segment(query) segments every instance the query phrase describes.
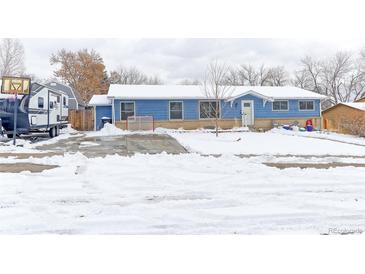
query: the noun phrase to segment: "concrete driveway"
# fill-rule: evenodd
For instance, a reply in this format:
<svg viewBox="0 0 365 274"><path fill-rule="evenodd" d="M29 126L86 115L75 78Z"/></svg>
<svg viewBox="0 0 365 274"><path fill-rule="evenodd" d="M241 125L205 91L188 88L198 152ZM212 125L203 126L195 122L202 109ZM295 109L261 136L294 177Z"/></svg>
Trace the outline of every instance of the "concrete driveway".
<svg viewBox="0 0 365 274"><path fill-rule="evenodd" d="M37 148L41 150L47 150L57 152L69 152L73 153L80 152L88 157L103 157L107 155L111 155L116 154L124 156L132 155L136 153L153 154L164 152L171 154L187 153L186 149L173 138L171 136L163 134L130 134L132 135L113 136L91 137L81 136L75 137L71 137L67 139L61 140L54 144L43 145Z"/></svg>

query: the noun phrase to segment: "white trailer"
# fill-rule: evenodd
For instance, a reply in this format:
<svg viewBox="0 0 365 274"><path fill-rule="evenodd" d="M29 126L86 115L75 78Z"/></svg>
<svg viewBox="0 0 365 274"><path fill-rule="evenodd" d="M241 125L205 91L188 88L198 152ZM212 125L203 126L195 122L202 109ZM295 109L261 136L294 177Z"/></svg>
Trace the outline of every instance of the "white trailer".
<svg viewBox="0 0 365 274"><path fill-rule="evenodd" d="M68 96L65 92L58 90L36 83L35 82L32 86L31 96L29 103L29 117L30 131L35 132L49 132L50 138L58 135L60 129L67 126L68 120Z"/></svg>

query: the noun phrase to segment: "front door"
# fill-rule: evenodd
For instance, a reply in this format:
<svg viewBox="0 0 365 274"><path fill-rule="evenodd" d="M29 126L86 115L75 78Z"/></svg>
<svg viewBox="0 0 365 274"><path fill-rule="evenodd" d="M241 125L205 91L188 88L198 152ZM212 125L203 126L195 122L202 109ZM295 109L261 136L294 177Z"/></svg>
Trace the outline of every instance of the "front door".
<svg viewBox="0 0 365 274"><path fill-rule="evenodd" d="M250 126L254 124L254 116L253 101L249 100L243 100L241 101L241 105L242 113L241 111L242 119L242 126Z"/></svg>

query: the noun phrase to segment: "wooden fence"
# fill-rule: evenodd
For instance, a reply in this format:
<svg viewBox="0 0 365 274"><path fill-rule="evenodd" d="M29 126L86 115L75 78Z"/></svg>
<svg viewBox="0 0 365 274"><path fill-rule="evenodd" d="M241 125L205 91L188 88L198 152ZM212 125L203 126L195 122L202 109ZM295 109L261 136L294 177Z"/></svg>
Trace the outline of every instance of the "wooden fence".
<svg viewBox="0 0 365 274"><path fill-rule="evenodd" d="M74 129L81 131L87 131L94 130L94 116L93 109L87 109L83 110L70 110L69 113L69 122Z"/></svg>

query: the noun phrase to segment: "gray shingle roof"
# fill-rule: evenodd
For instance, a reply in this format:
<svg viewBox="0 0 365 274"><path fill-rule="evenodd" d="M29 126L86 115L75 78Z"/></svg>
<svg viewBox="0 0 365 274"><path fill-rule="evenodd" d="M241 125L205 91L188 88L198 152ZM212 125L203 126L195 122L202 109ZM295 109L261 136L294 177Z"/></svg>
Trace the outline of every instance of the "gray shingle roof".
<svg viewBox="0 0 365 274"><path fill-rule="evenodd" d="M84 101L83 101L79 92L64 84L58 82L52 81L53 82L46 83L45 86L47 86L51 88L60 90L64 92L68 95L70 99L75 98L77 101L79 106L83 106L84 107L86 105Z"/></svg>
<svg viewBox="0 0 365 274"><path fill-rule="evenodd" d="M41 85L35 82L32 82L31 85L31 92L36 92L41 86Z"/></svg>

